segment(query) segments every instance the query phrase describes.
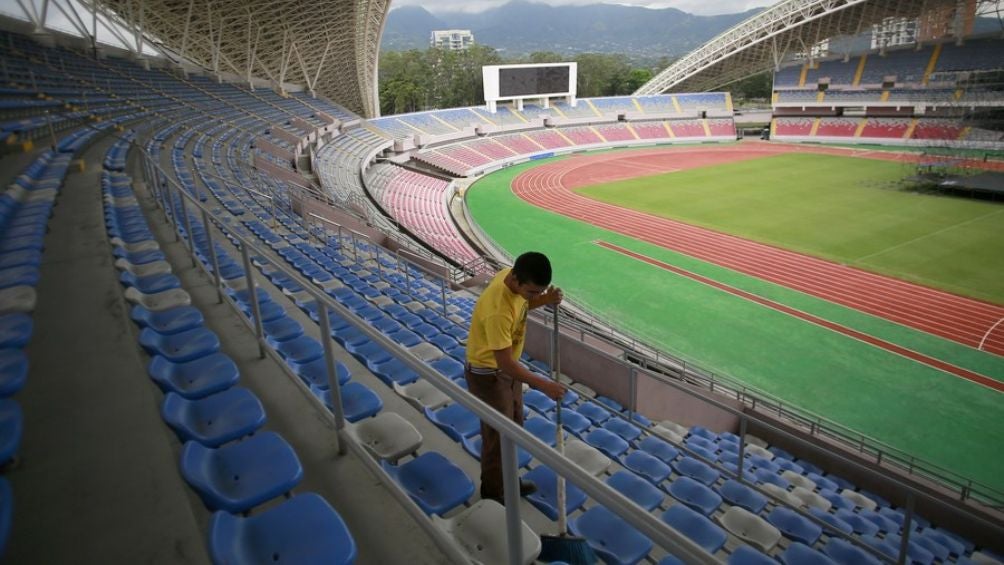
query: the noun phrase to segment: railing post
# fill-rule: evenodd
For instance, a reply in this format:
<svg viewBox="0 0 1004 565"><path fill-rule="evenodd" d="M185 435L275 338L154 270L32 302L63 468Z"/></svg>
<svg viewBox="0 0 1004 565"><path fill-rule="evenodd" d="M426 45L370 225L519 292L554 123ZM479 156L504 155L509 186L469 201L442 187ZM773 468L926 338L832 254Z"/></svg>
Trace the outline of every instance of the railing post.
<svg viewBox="0 0 1004 565"><path fill-rule="evenodd" d="M500 434L504 498L506 517L507 545L508 549L508 564L513 565L522 565L522 523L520 517L520 506L519 481L517 473L517 458L516 447L512 439L505 435Z"/></svg>
<svg viewBox="0 0 1004 565"><path fill-rule="evenodd" d="M250 295L255 326L255 330L258 343L260 358L265 358L264 337L263 323L261 317L260 306L252 272L252 267L246 245L241 245L242 262L245 270L245 274L247 283L246 287Z"/></svg>
<svg viewBox="0 0 1004 565"><path fill-rule="evenodd" d="M204 227L206 233L209 250L214 276L214 280L219 303L223 303L223 297L221 285L222 279L220 271L218 256L215 249L211 226L207 212L203 209L201 215Z"/></svg>
<svg viewBox="0 0 1004 565"><path fill-rule="evenodd" d="M908 558L909 539L912 531L912 522L915 503L913 492L908 492L905 509L904 520L901 529L902 533L897 560L898 565L902 565L906 563Z"/></svg>
<svg viewBox="0 0 1004 565"><path fill-rule="evenodd" d="M179 191L181 210L187 235L188 247L193 268L197 265L197 261L195 251L195 246L194 235L191 228L191 220L189 212L188 214L186 199Z"/></svg>
<svg viewBox="0 0 1004 565"><path fill-rule="evenodd" d="M628 421L634 424L634 417L637 406L637 372L635 367L631 365L629 372L629 386Z"/></svg>
<svg viewBox="0 0 1004 565"><path fill-rule="evenodd" d="M445 318L448 314L446 299L446 282L445 278L441 278L441 291L442 309L443 315Z"/></svg>
<svg viewBox="0 0 1004 565"><path fill-rule="evenodd" d="M745 414L743 414L740 419L740 424L739 433L740 439L738 457L738 462L737 477L740 483L743 479L744 469L744 459L747 428L747 424L748 420Z"/></svg>
<svg viewBox="0 0 1004 565"><path fill-rule="evenodd" d="M331 407L335 420L337 454L342 455L346 454L346 449L337 432L341 432L344 428L345 423L340 386L337 373L331 339L332 341L328 308L322 301L314 300L317 308L327 376L328 380L331 400Z"/></svg>

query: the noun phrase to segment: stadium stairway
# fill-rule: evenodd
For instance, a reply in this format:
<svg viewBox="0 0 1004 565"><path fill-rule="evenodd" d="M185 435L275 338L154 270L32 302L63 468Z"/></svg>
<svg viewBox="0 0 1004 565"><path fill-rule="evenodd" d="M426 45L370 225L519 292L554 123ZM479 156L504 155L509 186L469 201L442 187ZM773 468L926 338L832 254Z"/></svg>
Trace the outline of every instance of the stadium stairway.
<svg viewBox="0 0 1004 565"><path fill-rule="evenodd" d="M182 445L160 418L161 392L147 376L147 357L137 345L138 330L131 321L105 232L99 178L102 158L113 140L105 137L82 154L89 169L68 176L49 229L38 291L41 298L35 312L36 333L28 350L32 378L18 396L26 417L19 465L5 473L13 488L15 503L13 526L5 557L8 562L97 562L208 563L206 536L210 515L196 494L186 486L177 469ZM149 223L183 285L205 317L207 326L221 338L222 349L238 363L242 383L261 398L269 417L269 429L279 432L295 449L304 468L304 479L296 491L319 493L341 512L359 544L359 562L441 562L444 558L388 493L352 455L336 458L331 440L333 432L312 410L303 393L284 378L272 358L259 359L255 337L227 304L218 304L211 282L192 267L182 242L175 241L171 230L147 196L138 195ZM387 530L403 543L385 543Z"/></svg>

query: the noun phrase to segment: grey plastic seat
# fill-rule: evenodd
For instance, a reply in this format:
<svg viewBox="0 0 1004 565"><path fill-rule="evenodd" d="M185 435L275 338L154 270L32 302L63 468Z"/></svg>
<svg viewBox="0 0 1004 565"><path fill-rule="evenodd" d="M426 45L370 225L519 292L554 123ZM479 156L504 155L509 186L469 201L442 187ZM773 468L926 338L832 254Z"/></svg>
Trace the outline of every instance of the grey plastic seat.
<svg viewBox="0 0 1004 565"><path fill-rule="evenodd" d="M450 535L460 548L475 563L491 564L508 562L508 555L505 516L505 508L495 500L482 499L452 518L444 519L433 515L432 520L437 526ZM524 522L522 526L522 563L529 564L535 561L541 550L540 537Z"/></svg>
<svg viewBox="0 0 1004 565"><path fill-rule="evenodd" d="M790 494L801 501L802 506L816 508L825 512L829 511L833 504L830 501L818 494L810 490L797 485Z"/></svg>
<svg viewBox="0 0 1004 565"><path fill-rule="evenodd" d="M598 395L593 389L581 383L577 383L577 382L570 385L572 389L573 389L581 395L590 398L594 398Z"/></svg>
<svg viewBox="0 0 1004 565"><path fill-rule="evenodd" d="M717 518L720 524L731 533L740 539L768 553L781 539L781 531L759 516L739 506L730 506L722 515Z"/></svg>
<svg viewBox="0 0 1004 565"><path fill-rule="evenodd" d="M790 492L772 483L765 483L763 484L757 485L764 491L780 499L787 504L793 507L800 507L802 503L801 499L797 498Z"/></svg>
<svg viewBox="0 0 1004 565"><path fill-rule="evenodd" d="M874 511L877 507L877 503L870 498L858 492L847 489L840 490L840 495L841 495L855 504L855 506L868 510Z"/></svg>
<svg viewBox="0 0 1004 565"><path fill-rule="evenodd" d="M354 424L346 422L346 430L347 434L370 451L375 457L394 463L403 456L414 452L421 446L423 439L419 431L409 422L397 413L386 411L362 420Z"/></svg>
<svg viewBox="0 0 1004 565"><path fill-rule="evenodd" d="M745 434L745 441L747 445L754 445L766 449L768 446L768 442L759 437L749 433Z"/></svg>
<svg viewBox="0 0 1004 565"><path fill-rule="evenodd" d="M663 420L658 423L656 427L666 430L677 436L683 437L689 434L689 430L688 428L670 420Z"/></svg>
<svg viewBox="0 0 1004 565"><path fill-rule="evenodd" d="M128 243L117 237L113 237L110 241L111 244L117 247L121 247L130 253L135 253L143 251L148 251L156 249L160 249L159 245L156 240L150 239L132 243Z"/></svg>
<svg viewBox="0 0 1004 565"><path fill-rule="evenodd" d="M434 411L447 405L450 401L450 397L428 382L420 379L410 384L403 386L395 382L392 385L396 393L402 397L411 404L421 411L426 408Z"/></svg>
<svg viewBox="0 0 1004 565"><path fill-rule="evenodd" d="M129 302L142 305L146 308L153 311L160 311L181 306L187 306L191 304L191 297L187 292L179 288L170 289L158 293L148 294L144 294L134 287L131 287L125 290L124 296Z"/></svg>
<svg viewBox="0 0 1004 565"><path fill-rule="evenodd" d="M815 491L817 486L815 482L803 475L791 470L785 470L781 473L781 477L783 478L793 485L811 491Z"/></svg>
<svg viewBox="0 0 1004 565"><path fill-rule="evenodd" d="M37 300L37 294L33 287L25 285L13 286L0 290L0 315L4 314L21 312L25 313L34 311Z"/></svg>
<svg viewBox="0 0 1004 565"><path fill-rule="evenodd" d="M745 446L745 453L747 456L752 455L757 455L764 458L768 460L773 460L775 456L773 453L766 449L757 445L751 444Z"/></svg>
<svg viewBox="0 0 1004 565"><path fill-rule="evenodd" d="M444 356L444 354L440 349L428 342L423 342L410 348L408 351L426 363L440 358Z"/></svg>
<svg viewBox="0 0 1004 565"><path fill-rule="evenodd" d="M612 462L606 455L586 443L574 438L569 438L565 445L565 456L577 464L592 475L597 476L608 468Z"/></svg>
<svg viewBox="0 0 1004 565"><path fill-rule="evenodd" d="M144 277L159 274L167 274L172 272L171 265L166 261L155 261L150 263L135 265L122 258L115 260L115 267L122 271L127 271L138 277Z"/></svg>

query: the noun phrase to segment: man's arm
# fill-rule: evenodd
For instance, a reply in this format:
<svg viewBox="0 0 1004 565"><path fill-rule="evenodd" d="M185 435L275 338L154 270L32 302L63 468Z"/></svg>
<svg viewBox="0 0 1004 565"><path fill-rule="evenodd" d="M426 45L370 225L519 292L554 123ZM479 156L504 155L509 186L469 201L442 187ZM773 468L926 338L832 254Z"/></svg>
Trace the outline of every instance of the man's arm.
<svg viewBox="0 0 1004 565"><path fill-rule="evenodd" d="M559 304L563 298L563 294L560 288L551 286L541 294L528 301L528 308L532 309L551 304Z"/></svg>
<svg viewBox="0 0 1004 565"><path fill-rule="evenodd" d="M565 387L559 383L549 379L541 377L531 372L513 358L511 346L501 350L493 351L498 368L505 374L538 390L554 400L559 400L565 395Z"/></svg>

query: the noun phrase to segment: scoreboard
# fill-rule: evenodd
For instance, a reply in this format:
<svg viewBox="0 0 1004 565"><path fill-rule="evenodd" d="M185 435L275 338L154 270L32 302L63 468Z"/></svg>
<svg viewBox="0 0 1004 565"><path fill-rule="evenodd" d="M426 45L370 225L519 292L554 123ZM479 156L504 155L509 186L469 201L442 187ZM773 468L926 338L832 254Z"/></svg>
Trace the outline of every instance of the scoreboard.
<svg viewBox="0 0 1004 565"><path fill-rule="evenodd" d="M545 108L550 97L565 97L573 104L576 91L577 67L576 62L566 63L508 65L486 66L482 68L484 83L484 95L490 110L494 111L497 101L514 100L521 109L523 99L543 99Z"/></svg>

